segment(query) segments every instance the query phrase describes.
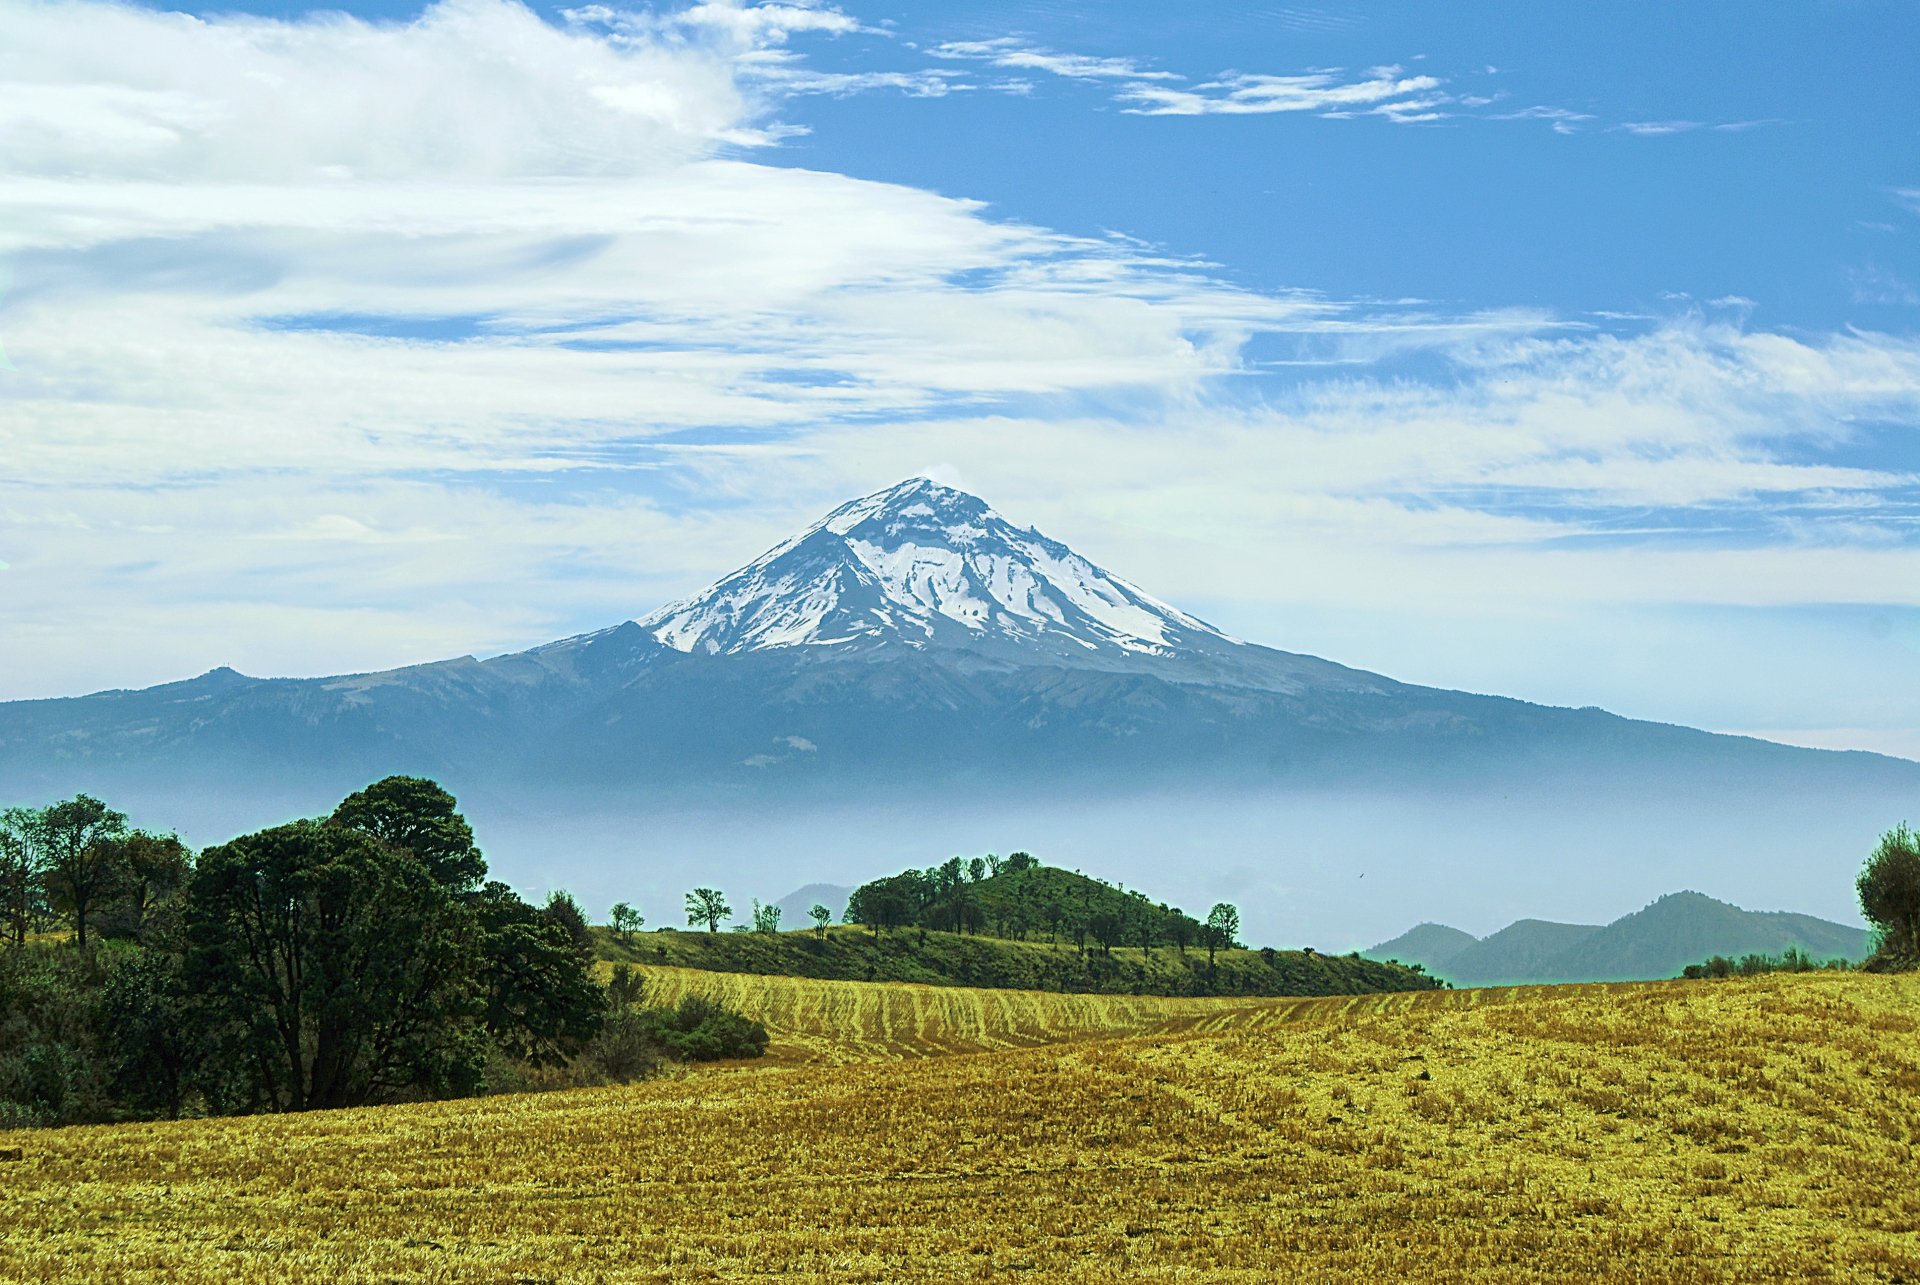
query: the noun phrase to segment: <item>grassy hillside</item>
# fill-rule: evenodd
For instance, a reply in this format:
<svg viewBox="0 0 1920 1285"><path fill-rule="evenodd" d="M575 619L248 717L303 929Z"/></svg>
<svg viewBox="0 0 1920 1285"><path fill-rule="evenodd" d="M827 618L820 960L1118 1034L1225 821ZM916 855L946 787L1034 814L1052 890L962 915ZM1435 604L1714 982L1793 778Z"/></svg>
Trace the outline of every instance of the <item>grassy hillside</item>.
<svg viewBox="0 0 1920 1285"><path fill-rule="evenodd" d="M1099 1281L1514 1281L1615 1279L1699 1282L1778 1280L1910 1281L1920 1277L1920 1189L1911 1180L1920 1108L1920 979L1849 974L1776 975L1749 981L1530 988L1294 1001L1145 1000L997 993L946 1008L960 992L686 973L692 984L752 984L808 1031L823 1012L843 1054L820 1066L739 1067L628 1087L317 1114L82 1128L10 1136L0 1167L0 1280L206 1282L733 1280L763 1274L862 1282L999 1278ZM1019 1002L1068 1041L967 1056L898 1060L901 995L912 997L934 1047L972 1048L964 1024ZM1124 1039L1083 1028L1088 1019L1144 1029Z"/></svg>
<svg viewBox="0 0 1920 1285"><path fill-rule="evenodd" d="M1203 995L1326 995L1429 988L1439 983L1407 969L1350 956L1330 957L1296 951L1219 950L1211 970L1205 949L1181 952L1171 947L1078 950L1069 943L1028 942L913 928L888 930L876 935L863 927L830 927L823 938L812 931L766 933L648 932L625 937L596 928L597 953L605 960L724 971L844 980L917 982L926 984L1114 994Z"/></svg>

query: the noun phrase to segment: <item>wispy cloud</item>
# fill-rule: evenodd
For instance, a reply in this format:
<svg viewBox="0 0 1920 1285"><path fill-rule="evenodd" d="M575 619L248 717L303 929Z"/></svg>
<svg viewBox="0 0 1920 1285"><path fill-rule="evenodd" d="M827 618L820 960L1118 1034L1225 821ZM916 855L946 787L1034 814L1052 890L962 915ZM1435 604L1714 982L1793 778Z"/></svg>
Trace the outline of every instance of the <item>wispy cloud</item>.
<svg viewBox="0 0 1920 1285"><path fill-rule="evenodd" d="M1025 71L1037 71L1071 79L1089 80L1120 79L1139 81L1181 79L1171 72L1143 68L1135 59L1120 57L1099 57L1068 53L1058 53L1044 48L1031 46L1011 36L988 40L944 42L928 51L932 56L943 59L983 61L995 67Z"/></svg>
<svg viewBox="0 0 1920 1285"><path fill-rule="evenodd" d="M1371 106L1398 120L1433 119L1445 98L1434 93L1443 82L1433 76L1403 76L1399 67L1374 68L1359 79L1345 78L1342 72L1333 70L1294 75L1235 74L1182 89L1142 84L1128 86L1117 97L1133 105L1128 110L1141 115L1235 115L1289 112L1343 112ZM1405 109L1405 116L1384 109Z"/></svg>

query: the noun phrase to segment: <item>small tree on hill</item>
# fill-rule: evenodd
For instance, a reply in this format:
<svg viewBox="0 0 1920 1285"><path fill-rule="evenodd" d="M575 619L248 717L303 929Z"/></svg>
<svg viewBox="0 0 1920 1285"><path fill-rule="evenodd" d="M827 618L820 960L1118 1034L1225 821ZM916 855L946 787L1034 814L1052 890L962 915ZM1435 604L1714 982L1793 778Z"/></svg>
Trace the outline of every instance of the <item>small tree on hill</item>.
<svg viewBox="0 0 1920 1285"><path fill-rule="evenodd" d="M1857 878L1857 889L1863 914L1880 931L1882 954L1900 958L1920 957L1920 837L1904 823L1884 835Z"/></svg>
<svg viewBox="0 0 1920 1285"><path fill-rule="evenodd" d="M779 931L779 925L783 912L779 905L763 905L756 899L752 899L751 908L753 930L758 933L775 934Z"/></svg>
<svg viewBox="0 0 1920 1285"><path fill-rule="evenodd" d="M1104 954L1111 954L1112 947L1123 940L1126 930L1126 921L1119 915L1109 912L1101 911L1089 917L1088 928L1101 947Z"/></svg>
<svg viewBox="0 0 1920 1285"><path fill-rule="evenodd" d="M818 935L824 939L826 935L826 930L833 917L830 909L824 905L816 903L810 907L808 914Z"/></svg>
<svg viewBox="0 0 1920 1285"><path fill-rule="evenodd" d="M1015 873L1025 870L1035 868L1040 863L1030 854L1023 851L1017 851L1010 854L1005 860L1004 867L1006 871Z"/></svg>
<svg viewBox="0 0 1920 1285"><path fill-rule="evenodd" d="M609 925L624 938L629 937L641 927L645 921L632 906L624 902L618 902L609 911Z"/></svg>
<svg viewBox="0 0 1920 1285"><path fill-rule="evenodd" d="M719 890L699 887L686 894L685 903L688 925L695 926L704 923L709 933L716 933L721 920L728 917L733 913Z"/></svg>
<svg viewBox="0 0 1920 1285"><path fill-rule="evenodd" d="M1206 925L1209 966L1214 964L1216 949L1231 948L1241 927L1237 909L1229 903L1216 903L1209 912Z"/></svg>

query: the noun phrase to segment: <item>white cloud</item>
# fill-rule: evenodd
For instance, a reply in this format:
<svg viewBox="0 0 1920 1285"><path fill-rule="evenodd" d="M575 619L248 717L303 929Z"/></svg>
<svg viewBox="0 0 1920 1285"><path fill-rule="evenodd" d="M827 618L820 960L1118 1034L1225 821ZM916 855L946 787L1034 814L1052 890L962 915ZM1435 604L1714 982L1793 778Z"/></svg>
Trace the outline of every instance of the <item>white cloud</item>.
<svg viewBox="0 0 1920 1285"><path fill-rule="evenodd" d="M1066 78L1087 80L1122 79L1137 81L1181 79L1174 73L1143 68L1136 59L1121 57L1101 57L1057 52L1025 44L1016 38L1004 37L988 40L944 42L929 51L935 58L984 61L993 66L1019 71L1038 71Z"/></svg>
<svg viewBox="0 0 1920 1285"><path fill-rule="evenodd" d="M568 176L646 173L707 153L718 143L751 140L750 111L723 60L696 49L669 52L555 28L508 0L441 0L411 23L375 24L330 14L293 22L237 17L204 20L114 4L58 1L8 6L0 20L0 172L10 176L255 183L302 179Z"/></svg>
<svg viewBox="0 0 1920 1285"><path fill-rule="evenodd" d="M1646 121L1624 122L1617 129L1640 136L1661 136L1694 131L1706 127L1703 122L1684 120L1668 120L1664 121Z"/></svg>
<svg viewBox="0 0 1920 1285"><path fill-rule="evenodd" d="M1195 115L1338 111L1420 97L1422 119L1432 119L1431 109L1447 100L1431 93L1444 82L1432 76L1402 76L1398 67L1375 68L1363 79L1343 80L1339 71L1322 71L1293 76L1237 74L1185 88L1141 84L1128 86L1117 97L1134 105L1127 110L1140 115Z"/></svg>

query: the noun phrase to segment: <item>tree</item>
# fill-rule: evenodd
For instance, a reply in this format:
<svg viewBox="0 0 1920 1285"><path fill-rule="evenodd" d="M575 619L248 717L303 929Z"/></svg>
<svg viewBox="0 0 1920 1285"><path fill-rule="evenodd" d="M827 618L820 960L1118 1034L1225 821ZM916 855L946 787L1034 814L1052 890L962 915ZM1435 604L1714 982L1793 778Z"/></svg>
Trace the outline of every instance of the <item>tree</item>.
<svg viewBox="0 0 1920 1285"><path fill-rule="evenodd" d="M827 928L832 918L832 911L824 905L816 903L810 907L808 914L818 935L824 940Z"/></svg>
<svg viewBox="0 0 1920 1285"><path fill-rule="evenodd" d="M12 806L0 812L0 925L16 945L23 945L44 906L44 849L40 811Z"/></svg>
<svg viewBox="0 0 1920 1285"><path fill-rule="evenodd" d="M1104 954L1110 955L1113 946L1120 943L1124 938L1127 926L1125 918L1112 912L1102 911L1089 916L1087 927L1100 945Z"/></svg>
<svg viewBox="0 0 1920 1285"><path fill-rule="evenodd" d="M1151 956L1152 947L1157 935L1159 915L1149 907L1142 906L1135 909L1130 925L1132 932L1142 951L1143 959Z"/></svg>
<svg viewBox="0 0 1920 1285"><path fill-rule="evenodd" d="M104 916L106 936L122 935L146 941L163 906L170 906L183 891L192 870L191 853L176 835L160 836L136 829L119 841L114 860L120 875L111 910Z"/></svg>
<svg viewBox="0 0 1920 1285"><path fill-rule="evenodd" d="M782 916L782 909L777 905L762 905L755 897L750 905L754 932L766 934L776 934L779 930L779 923Z"/></svg>
<svg viewBox="0 0 1920 1285"><path fill-rule="evenodd" d="M187 984L200 995L252 1076L256 1100L278 1110L298 1110L355 1105L413 1092L462 1092L477 1087L485 1049L480 988L481 938L475 914L412 855L355 828L300 821L233 840L205 852L189 889L182 919L188 944Z"/></svg>
<svg viewBox="0 0 1920 1285"><path fill-rule="evenodd" d="M541 913L564 932L573 948L586 964L590 964L595 956L587 917L575 898L564 890L553 890L549 895Z"/></svg>
<svg viewBox="0 0 1920 1285"><path fill-rule="evenodd" d="M331 825L354 829L414 855L444 887L463 892L477 888L486 875L486 865L468 822L457 812L455 798L431 779L392 775L346 798L327 821Z"/></svg>
<svg viewBox="0 0 1920 1285"><path fill-rule="evenodd" d="M179 954L152 948L113 953L97 1003L102 1060L111 1089L120 1101L175 1119L180 1114L191 1080L218 1081L220 1073L207 1057L179 972ZM204 1083L202 1087L217 1095L217 1083Z"/></svg>
<svg viewBox="0 0 1920 1285"><path fill-rule="evenodd" d="M688 925L693 926L704 923L710 933L717 932L720 921L733 913L718 890L707 888L697 888L685 895L685 906Z"/></svg>
<svg viewBox="0 0 1920 1285"><path fill-rule="evenodd" d="M87 794L79 794L70 800L47 807L40 814L39 828L45 854L45 884L52 905L71 917L80 950L86 950L89 916L101 901L114 893L121 876L117 841L125 835L127 817Z"/></svg>
<svg viewBox="0 0 1920 1285"><path fill-rule="evenodd" d="M1237 909L1229 903L1217 903L1210 909L1206 924L1206 934L1210 968L1214 963L1216 949L1232 947L1241 926Z"/></svg>
<svg viewBox="0 0 1920 1285"><path fill-rule="evenodd" d="M919 903L919 895L924 886L922 875L910 871L864 884L851 893L843 918L846 922L866 924L877 938L882 929L898 928L909 921Z"/></svg>
<svg viewBox="0 0 1920 1285"><path fill-rule="evenodd" d="M1005 861L1005 869L1009 872L1017 872L1036 867L1040 863L1030 854L1020 850L1010 854Z"/></svg>
<svg viewBox="0 0 1920 1285"><path fill-rule="evenodd" d="M985 858L979 857L973 857L967 864L967 872L969 881L975 883L983 882L987 878L988 864Z"/></svg>
<svg viewBox="0 0 1920 1285"><path fill-rule="evenodd" d="M426 869L435 882L476 917L481 963L474 983L481 998L483 1033L509 1055L539 1066L563 1065L597 1034L604 1014L605 993L592 979L593 951L585 914L569 893L556 892L537 910L501 882L484 882L487 865L453 796L430 779L395 776L382 780L342 802L328 824L366 834L390 850L406 854Z"/></svg>
<svg viewBox="0 0 1920 1285"><path fill-rule="evenodd" d="M1177 907L1168 912L1165 924L1165 933L1175 946L1178 953L1184 956L1188 945L1192 942L1195 923Z"/></svg>
<svg viewBox="0 0 1920 1285"><path fill-rule="evenodd" d="M625 938L629 938L643 926L645 921L628 903L618 902L609 911L609 925Z"/></svg>
<svg viewBox="0 0 1920 1285"><path fill-rule="evenodd" d="M503 883L491 881L469 897L480 926L483 954L479 978L486 1031L507 1054L538 1066L563 1065L599 1032L606 1002L570 932L559 919L529 905Z"/></svg>
<svg viewBox="0 0 1920 1285"><path fill-rule="evenodd" d="M1885 955L1897 958L1920 957L1920 837L1904 823L1884 835L1863 867L1856 884L1863 915L1881 934L1880 951Z"/></svg>

